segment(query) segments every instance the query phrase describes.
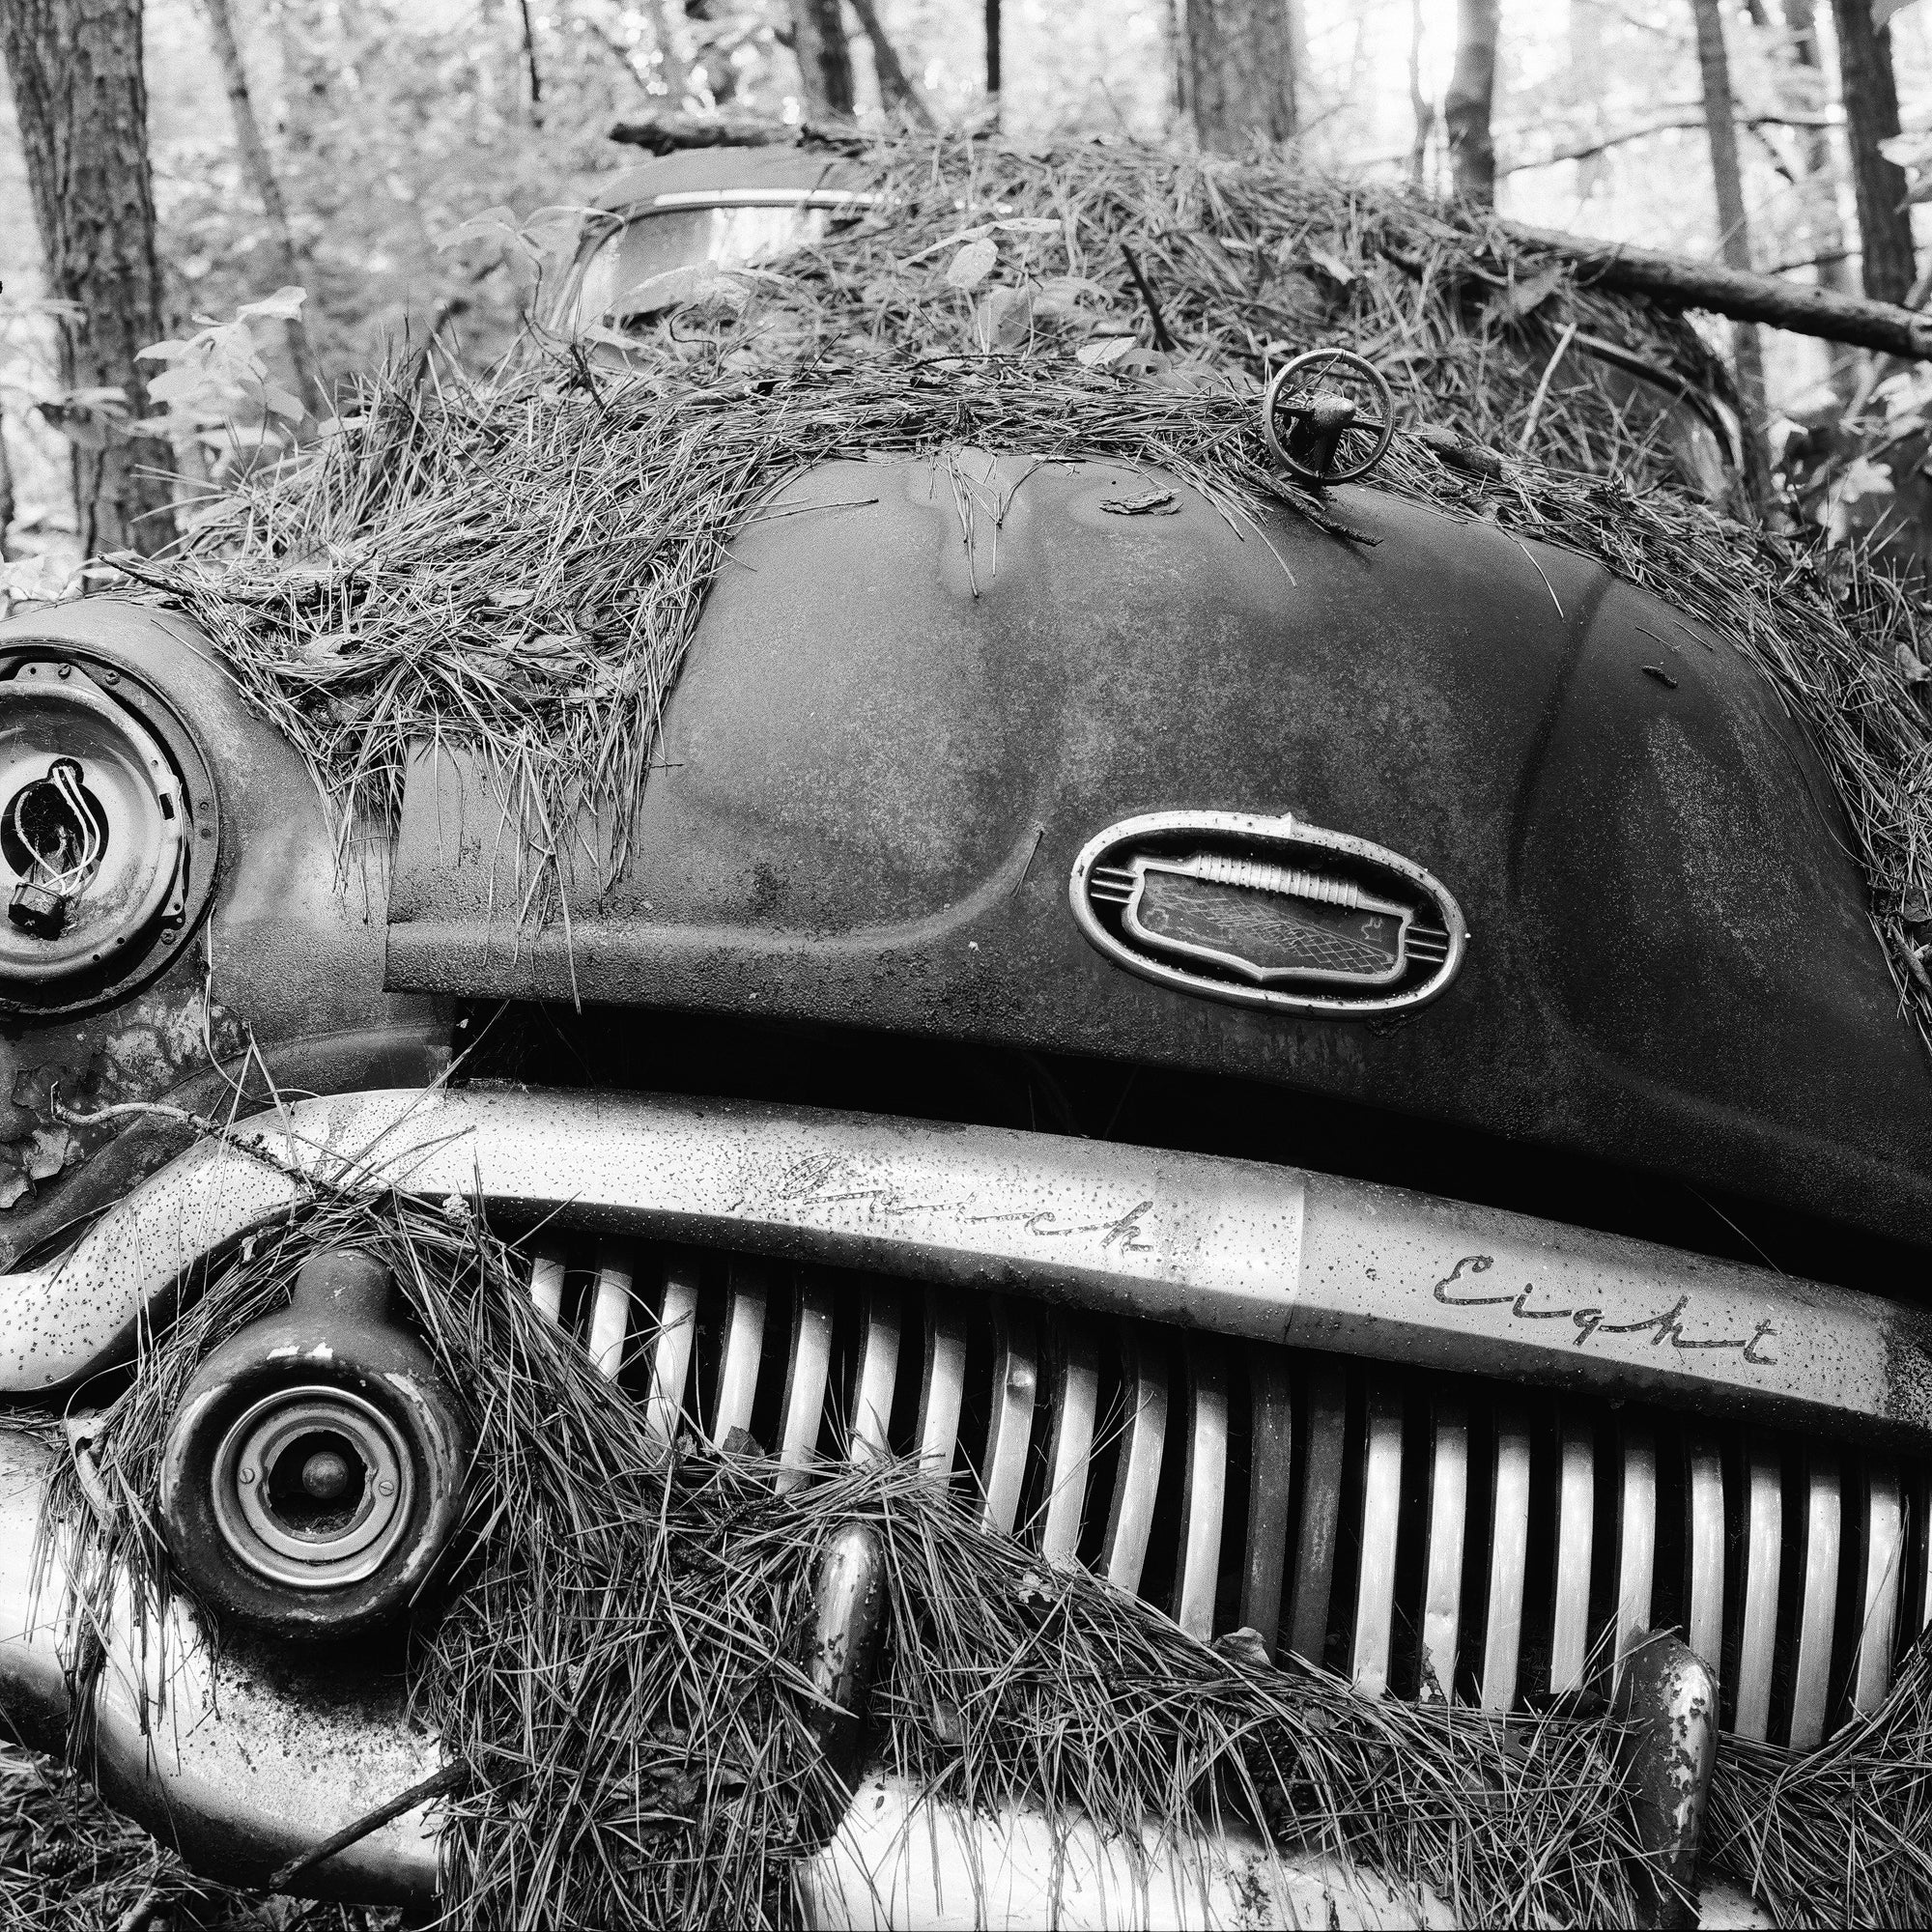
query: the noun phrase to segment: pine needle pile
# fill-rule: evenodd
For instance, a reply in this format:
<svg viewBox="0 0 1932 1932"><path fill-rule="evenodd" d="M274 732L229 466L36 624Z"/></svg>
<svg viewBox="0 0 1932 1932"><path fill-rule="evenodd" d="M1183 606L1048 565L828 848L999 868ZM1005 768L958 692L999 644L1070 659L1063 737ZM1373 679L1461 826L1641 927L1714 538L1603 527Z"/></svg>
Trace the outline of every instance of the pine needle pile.
<svg viewBox="0 0 1932 1932"><path fill-rule="evenodd" d="M1255 406L1263 378L1287 355L1320 345L1352 346L1389 375L1405 428L1375 485L1578 551L1664 594L1758 663L1821 747L1854 828L1901 994L1932 1038L1932 837L1928 837L1927 670L1918 607L1859 554L1746 526L1686 492L1661 415L1606 389L1579 342L1634 350L1690 397L1730 395L1724 371L1690 327L1646 301L1595 290L1494 230L1391 187L1320 178L1288 163L1234 163L1122 143L1037 152L995 141L921 137L887 143L856 166L878 199L866 216L763 268L689 281L616 367L541 330L510 364L482 380L427 352L373 380L357 413L305 461L250 483L205 520L171 562L129 566L200 623L255 702L302 749L343 829L392 824L412 747L434 741L478 752L530 827L537 886L582 810L605 818L588 842L613 867L703 596L745 526L786 478L830 456L939 455L969 445L1048 461L1088 457L1156 468L1203 491L1237 522L1279 505L1348 535L1268 461ZM554 893L532 890L526 916L554 914Z"/></svg>

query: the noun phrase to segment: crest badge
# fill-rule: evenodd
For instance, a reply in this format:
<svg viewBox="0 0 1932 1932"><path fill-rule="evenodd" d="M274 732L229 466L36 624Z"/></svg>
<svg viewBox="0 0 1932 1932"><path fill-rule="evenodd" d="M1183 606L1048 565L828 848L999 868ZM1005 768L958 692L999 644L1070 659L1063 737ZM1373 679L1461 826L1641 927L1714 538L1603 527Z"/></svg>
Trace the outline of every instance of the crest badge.
<svg viewBox="0 0 1932 1932"><path fill-rule="evenodd" d="M1453 896L1421 866L1368 840L1282 817L1208 811L1169 811L1128 819L1107 829L1082 849L1070 880L1072 910L1085 934L1104 954L1142 976L1200 996L1251 1006L1340 1016L1386 1013L1418 1007L1441 993L1456 976L1467 944L1466 925Z"/></svg>

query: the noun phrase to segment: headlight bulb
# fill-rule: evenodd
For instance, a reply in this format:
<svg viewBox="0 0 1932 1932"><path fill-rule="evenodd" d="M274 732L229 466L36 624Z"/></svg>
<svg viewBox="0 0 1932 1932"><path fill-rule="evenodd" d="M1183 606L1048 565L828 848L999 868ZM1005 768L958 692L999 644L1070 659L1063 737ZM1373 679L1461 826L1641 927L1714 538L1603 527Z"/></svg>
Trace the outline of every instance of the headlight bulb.
<svg viewBox="0 0 1932 1932"><path fill-rule="evenodd" d="M26 857L29 873L16 885L8 909L11 923L37 937L57 939L71 904L96 875L107 848L108 826L99 803L86 787L84 767L75 757L53 758L45 776L19 787L4 810L4 834L7 843Z"/></svg>

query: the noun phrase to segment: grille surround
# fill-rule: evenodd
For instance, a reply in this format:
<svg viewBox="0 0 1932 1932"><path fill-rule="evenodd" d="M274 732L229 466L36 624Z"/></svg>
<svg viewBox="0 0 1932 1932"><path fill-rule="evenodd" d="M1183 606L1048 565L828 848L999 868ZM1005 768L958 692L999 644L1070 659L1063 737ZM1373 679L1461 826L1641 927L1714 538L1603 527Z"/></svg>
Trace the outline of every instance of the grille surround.
<svg viewBox="0 0 1932 1932"><path fill-rule="evenodd" d="M1883 1699L1897 1662L1932 1614L1932 1462L1681 1413L1264 1345L1050 1305L1014 1293L975 1295L872 1274L779 1264L736 1252L561 1236L554 1226L530 1240L532 1295L650 1415L661 1437L683 1429L720 1447L748 1437L782 1462L787 1488L846 1458L914 1456L1049 1565L1081 1565L1155 1604L1198 1638L1254 1627L1272 1655L1290 1650L1350 1675L1364 1694L1453 1700L1502 1713L1612 1690L1621 1656L1650 1628L1680 1628L1719 1677L1723 1729L1805 1748Z"/></svg>

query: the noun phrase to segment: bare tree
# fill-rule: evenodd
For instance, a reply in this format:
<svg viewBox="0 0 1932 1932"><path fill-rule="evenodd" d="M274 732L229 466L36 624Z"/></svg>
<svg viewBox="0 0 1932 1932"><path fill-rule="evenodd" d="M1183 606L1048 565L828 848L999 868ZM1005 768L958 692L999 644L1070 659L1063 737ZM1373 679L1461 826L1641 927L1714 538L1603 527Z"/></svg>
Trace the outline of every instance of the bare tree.
<svg viewBox="0 0 1932 1932"><path fill-rule="evenodd" d="M1411 181L1419 187L1424 182L1429 142L1434 131L1435 119L1435 103L1423 86L1421 74L1421 52L1424 30L1423 0L1410 0L1410 28L1407 72L1414 130L1409 159Z"/></svg>
<svg viewBox="0 0 1932 1932"><path fill-rule="evenodd" d="M148 413L146 384L137 352L165 334L147 138L140 0L6 0L0 7L0 43L11 76L50 295L75 305L79 319L59 325L60 372L69 394L118 388L134 419ZM73 446L74 492L84 555L128 549L150 554L173 539L170 446L158 438L129 434L93 410L77 409L66 417Z"/></svg>
<svg viewBox="0 0 1932 1932"><path fill-rule="evenodd" d="M544 119L542 104L542 78L535 43L534 28L528 0L520 0L522 45L526 68L529 95L529 114L532 127L541 129Z"/></svg>
<svg viewBox="0 0 1932 1932"><path fill-rule="evenodd" d="M286 204L257 119L228 0L204 0L215 50L229 98L242 172L267 219L270 272L277 286L295 285L301 279ZM298 316L283 324L287 345L304 398L319 417L328 414L329 403L304 325Z"/></svg>
<svg viewBox="0 0 1932 1932"><path fill-rule="evenodd" d="M1187 95L1198 136L1204 148L1225 153L1238 153L1258 137L1274 143L1291 139L1296 131L1296 95L1290 0L1187 0L1184 28L1189 80Z"/></svg>
<svg viewBox="0 0 1932 1932"><path fill-rule="evenodd" d="M849 118L853 112L856 99L852 67L838 0L791 0L793 50L800 71L804 108L809 121Z"/></svg>
<svg viewBox="0 0 1932 1932"><path fill-rule="evenodd" d="M1735 109L1719 0L1690 0L1695 23L1704 112L1711 153L1721 259L1727 268L1748 271L1752 266L1737 143ZM1733 348L1741 398L1747 417L1747 434L1760 443L1764 434L1766 400L1761 344L1755 326L1742 322L1733 326Z"/></svg>
<svg viewBox="0 0 1932 1932"><path fill-rule="evenodd" d="M933 121L924 101L907 77L896 51L884 29L873 0L852 0L853 7L869 41L882 101L888 111L903 113L922 126L930 127Z"/></svg>
<svg viewBox="0 0 1932 1932"><path fill-rule="evenodd" d="M1451 158L1453 190L1457 198L1480 209L1493 206L1495 168L1492 115L1496 52L1498 0L1458 0L1456 51L1450 83L1444 101L1443 117Z"/></svg>
<svg viewBox="0 0 1932 1932"><path fill-rule="evenodd" d="M1843 256L1845 242L1838 208L1835 170L1829 132L1821 126L1805 129L1801 146L1804 172L1805 235L1815 258L1820 285L1849 294L1852 282ZM1829 105L1813 0L1783 0L1782 12L1786 31L1788 59L1804 91L1796 105L1806 111L1820 111Z"/></svg>
<svg viewBox="0 0 1932 1932"><path fill-rule="evenodd" d="M1914 250L1904 171L1884 157L1879 143L1901 131L1889 27L1874 27L1872 0L1832 0L1839 53L1840 88L1861 242L1863 287L1868 297L1903 303L1914 280Z"/></svg>

